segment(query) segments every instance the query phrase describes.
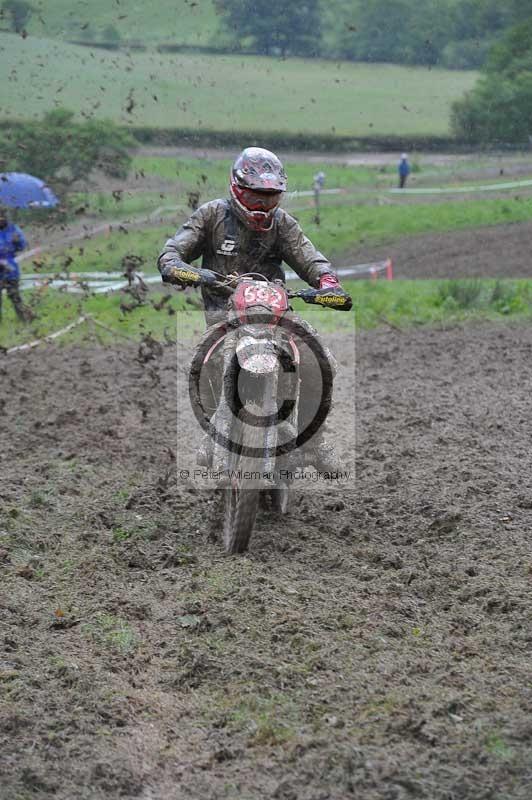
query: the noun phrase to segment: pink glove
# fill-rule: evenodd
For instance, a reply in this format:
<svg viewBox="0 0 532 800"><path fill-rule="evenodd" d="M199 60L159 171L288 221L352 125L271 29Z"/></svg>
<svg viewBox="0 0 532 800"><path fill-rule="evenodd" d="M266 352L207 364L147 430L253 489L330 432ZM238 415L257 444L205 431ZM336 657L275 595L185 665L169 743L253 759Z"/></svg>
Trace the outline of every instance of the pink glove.
<svg viewBox="0 0 532 800"><path fill-rule="evenodd" d="M320 276L319 283L319 289L341 288L337 277L332 274L328 273Z"/></svg>

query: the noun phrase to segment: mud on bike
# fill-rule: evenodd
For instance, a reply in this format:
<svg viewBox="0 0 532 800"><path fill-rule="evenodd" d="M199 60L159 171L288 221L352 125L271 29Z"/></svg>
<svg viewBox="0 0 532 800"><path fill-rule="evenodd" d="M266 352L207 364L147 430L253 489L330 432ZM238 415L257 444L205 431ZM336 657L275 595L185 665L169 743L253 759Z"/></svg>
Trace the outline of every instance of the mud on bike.
<svg viewBox="0 0 532 800"><path fill-rule="evenodd" d="M330 408L333 373L327 354L312 328L293 314L289 301L299 298L307 303L337 310L351 310L352 299L340 289L289 291L281 280L269 280L260 274L248 273L243 275L223 277L208 286L228 295L226 319L209 329L193 357L189 377L189 394L194 412L203 429L208 432L209 445L205 465L216 478L223 497L223 543L228 554L241 553L247 549L260 505L264 504L277 513L284 514L288 509L291 475L313 462L311 451L304 448L324 422ZM302 429L299 417L301 400L300 353L303 340L319 365L322 378L322 395L318 411L310 423Z"/></svg>

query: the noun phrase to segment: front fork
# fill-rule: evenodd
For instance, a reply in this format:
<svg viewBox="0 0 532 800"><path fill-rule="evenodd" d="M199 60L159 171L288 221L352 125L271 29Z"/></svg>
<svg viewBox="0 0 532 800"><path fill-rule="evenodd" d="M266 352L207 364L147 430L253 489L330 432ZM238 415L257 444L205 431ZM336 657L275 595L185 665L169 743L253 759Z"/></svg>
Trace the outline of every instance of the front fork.
<svg viewBox="0 0 532 800"><path fill-rule="evenodd" d="M224 341L222 391L217 409L212 420L216 434L213 452L213 471L226 474L238 461L246 444L246 430L250 431L251 423L242 420L242 412L238 418L235 413L241 407L246 411L251 403L254 407L253 414L259 418L258 422L263 434L260 438L262 455L254 458L254 468L261 473L274 476L277 466L276 450L278 443L278 424L277 420L278 404L279 370L258 377L250 375L247 381L242 381L241 370L236 354L237 334L229 334ZM281 423L297 434L297 424L299 401L299 373L296 362L295 374L291 376L291 389L295 394L293 406L286 420ZM265 424L260 426L260 418L265 419ZM250 437L256 442L258 437ZM239 397L239 392L246 396Z"/></svg>

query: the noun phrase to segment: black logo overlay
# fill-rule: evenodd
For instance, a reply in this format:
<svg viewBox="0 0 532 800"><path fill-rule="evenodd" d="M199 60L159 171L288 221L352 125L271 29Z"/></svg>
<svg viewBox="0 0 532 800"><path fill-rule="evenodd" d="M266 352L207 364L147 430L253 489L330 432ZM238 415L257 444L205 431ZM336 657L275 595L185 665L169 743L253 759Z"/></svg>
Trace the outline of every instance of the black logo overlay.
<svg viewBox="0 0 532 800"><path fill-rule="evenodd" d="M218 413L213 414L213 409L206 407L200 385L207 355L212 351L221 338L231 336L235 342L246 333L243 328L254 327L237 321L214 326L206 335L194 355L189 375L189 398L193 412L202 429L207 432L215 443L229 451L250 458L278 458L301 448L314 436L324 423L331 406L334 372L327 353L312 328L297 318L282 317L273 329L275 340L281 336L286 341L304 342L319 368L321 386L305 386L305 374L299 391L319 393L319 401L310 421L305 421L305 427L301 430L293 429L293 435L287 441L273 446L253 447L232 439L231 426L222 424ZM294 409L295 397L284 399L279 408L273 413L257 416L246 408L238 390L238 381L231 379L238 370L238 356L235 347L229 355L230 361L229 367L226 354L224 381L222 377L224 359L218 354L221 387L226 407L233 417L254 428L271 428L286 421ZM297 367L285 349L273 347L272 352L277 360L276 367L280 374L289 375L297 372ZM259 327L263 321L256 317L253 321ZM223 353L224 347L223 342L217 346Z"/></svg>

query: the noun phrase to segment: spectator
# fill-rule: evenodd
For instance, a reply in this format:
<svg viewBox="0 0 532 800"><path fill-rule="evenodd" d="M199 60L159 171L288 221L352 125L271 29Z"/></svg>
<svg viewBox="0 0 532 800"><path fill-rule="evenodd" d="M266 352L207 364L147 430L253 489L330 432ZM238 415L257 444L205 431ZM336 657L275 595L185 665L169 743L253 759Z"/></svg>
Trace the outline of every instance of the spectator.
<svg viewBox="0 0 532 800"><path fill-rule="evenodd" d="M409 163L407 154L403 153L399 162L398 168L399 178L399 188L401 189L405 188L408 177L411 172L411 168Z"/></svg>
<svg viewBox="0 0 532 800"><path fill-rule="evenodd" d="M2 308L2 295L4 287L13 305L18 318L23 321L27 320L28 316L22 302L19 289L20 275L19 267L14 256L28 245L20 227L9 221L6 211L0 206L0 321Z"/></svg>
<svg viewBox="0 0 532 800"><path fill-rule="evenodd" d="M313 185L314 191L320 192L324 187L325 179L326 175L323 171L319 171L319 172L315 174L313 179L314 183Z"/></svg>
<svg viewBox="0 0 532 800"><path fill-rule="evenodd" d="M325 184L325 180L326 174L322 171L317 172L313 178L313 182L314 202L316 211L315 220L316 224L320 225L320 196Z"/></svg>

